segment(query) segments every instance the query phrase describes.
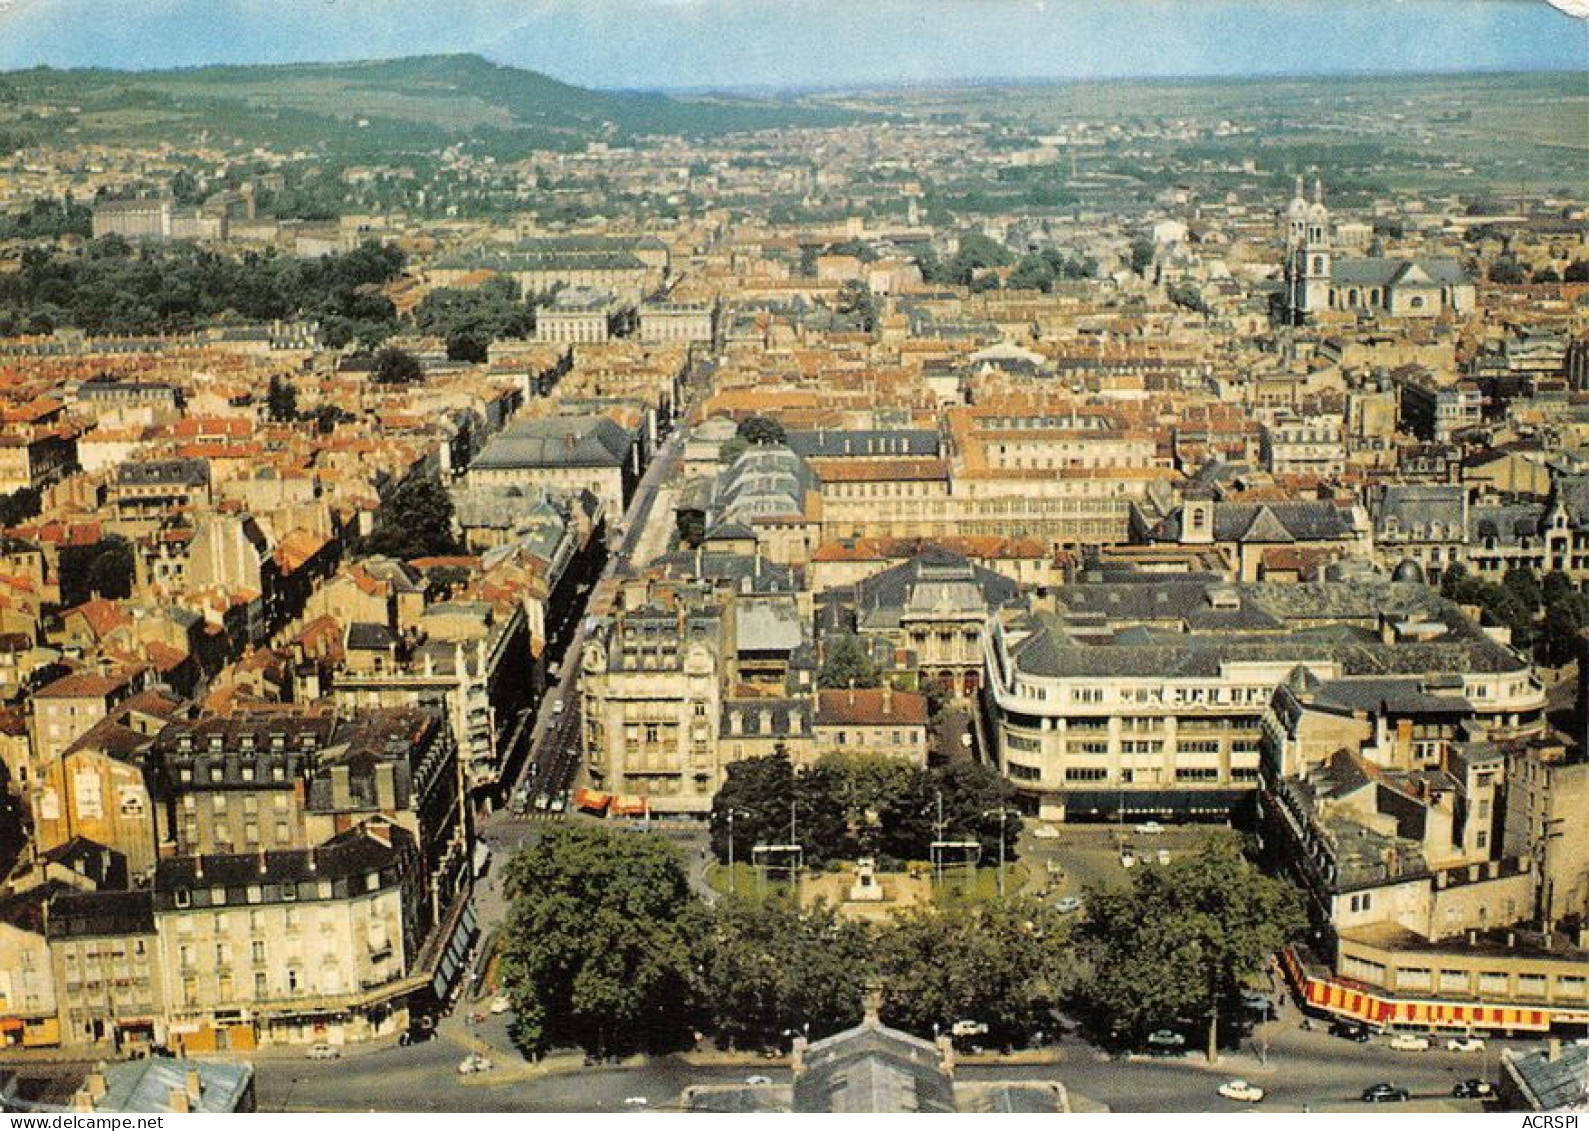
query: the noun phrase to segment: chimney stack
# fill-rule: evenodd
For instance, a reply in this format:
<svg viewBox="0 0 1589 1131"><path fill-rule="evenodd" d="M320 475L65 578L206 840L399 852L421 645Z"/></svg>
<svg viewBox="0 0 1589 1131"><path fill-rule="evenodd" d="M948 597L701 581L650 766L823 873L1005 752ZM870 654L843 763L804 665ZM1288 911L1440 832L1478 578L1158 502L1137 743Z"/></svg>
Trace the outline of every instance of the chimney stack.
<svg viewBox="0 0 1589 1131"><path fill-rule="evenodd" d="M384 812L394 811L396 807L395 766L392 762L381 762L375 769L376 807Z"/></svg>

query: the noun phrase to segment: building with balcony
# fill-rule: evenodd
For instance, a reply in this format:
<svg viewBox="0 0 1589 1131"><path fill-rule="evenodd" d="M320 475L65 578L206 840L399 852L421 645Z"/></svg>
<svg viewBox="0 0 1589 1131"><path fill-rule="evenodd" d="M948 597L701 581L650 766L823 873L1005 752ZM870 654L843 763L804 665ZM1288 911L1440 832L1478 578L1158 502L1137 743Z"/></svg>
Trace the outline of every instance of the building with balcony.
<svg viewBox="0 0 1589 1131"><path fill-rule="evenodd" d="M1540 726L1546 698L1529 665L1423 586L1384 581L1233 585L1205 575L1162 576L1120 572L1064 588L1050 610L999 620L989 633L984 697L991 749L1027 807L1050 819L1113 819L1121 813L1174 815L1225 814L1252 801L1259 782L1264 719L1276 689L1300 667L1320 680L1376 685L1389 677L1457 684L1483 725L1522 731Z"/></svg>

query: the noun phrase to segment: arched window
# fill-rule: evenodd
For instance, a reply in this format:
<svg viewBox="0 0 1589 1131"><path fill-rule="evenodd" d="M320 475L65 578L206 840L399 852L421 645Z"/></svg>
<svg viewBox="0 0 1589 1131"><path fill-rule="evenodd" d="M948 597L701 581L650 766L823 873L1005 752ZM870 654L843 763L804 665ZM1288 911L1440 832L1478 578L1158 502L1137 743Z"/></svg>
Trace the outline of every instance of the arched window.
<svg viewBox="0 0 1589 1131"><path fill-rule="evenodd" d="M1424 307L1425 303L1423 296L1413 296L1410 301L1410 307L1413 309L1421 309Z"/></svg>

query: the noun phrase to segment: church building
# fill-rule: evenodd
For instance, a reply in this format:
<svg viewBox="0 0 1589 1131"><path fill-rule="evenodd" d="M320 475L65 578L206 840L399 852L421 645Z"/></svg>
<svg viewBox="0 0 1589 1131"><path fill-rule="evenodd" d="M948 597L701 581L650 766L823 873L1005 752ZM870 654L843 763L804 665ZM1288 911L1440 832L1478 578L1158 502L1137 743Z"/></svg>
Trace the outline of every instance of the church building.
<svg viewBox="0 0 1589 1131"><path fill-rule="evenodd" d="M1297 178L1295 194L1286 211L1286 243L1282 313L1287 324L1302 324L1330 314L1370 313L1382 317L1435 317L1447 311L1461 315L1473 310L1476 300L1475 286L1458 261L1450 258L1335 258L1329 212L1323 202L1322 183L1316 179L1313 202L1305 200L1302 177Z"/></svg>

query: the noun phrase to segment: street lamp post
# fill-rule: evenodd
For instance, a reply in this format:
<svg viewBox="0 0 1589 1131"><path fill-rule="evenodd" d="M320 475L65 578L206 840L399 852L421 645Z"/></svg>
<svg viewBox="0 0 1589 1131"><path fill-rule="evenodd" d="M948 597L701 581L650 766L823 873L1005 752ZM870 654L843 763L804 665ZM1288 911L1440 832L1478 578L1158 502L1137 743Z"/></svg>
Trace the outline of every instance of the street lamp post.
<svg viewBox="0 0 1589 1131"><path fill-rule="evenodd" d="M730 807L727 811L728 835L728 854L729 882L730 894L737 894L735 863L735 840L734 825L736 814L741 813L749 818L750 813Z"/></svg>
<svg viewBox="0 0 1589 1131"><path fill-rule="evenodd" d="M984 817L997 815L999 822L999 840L997 886L998 895L1002 898L1005 894L1006 825L1006 820L1012 810L1006 806L995 810L988 810L983 813Z"/></svg>

